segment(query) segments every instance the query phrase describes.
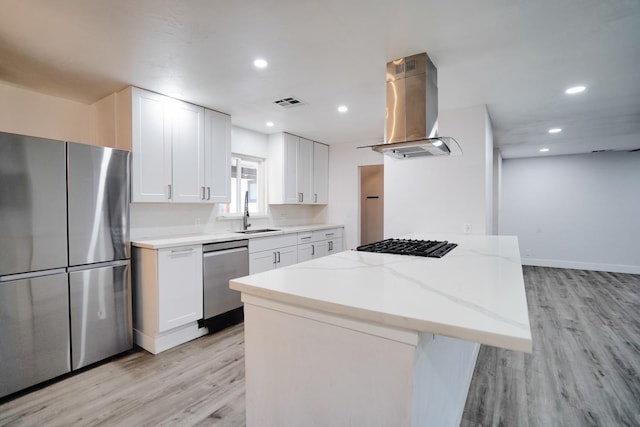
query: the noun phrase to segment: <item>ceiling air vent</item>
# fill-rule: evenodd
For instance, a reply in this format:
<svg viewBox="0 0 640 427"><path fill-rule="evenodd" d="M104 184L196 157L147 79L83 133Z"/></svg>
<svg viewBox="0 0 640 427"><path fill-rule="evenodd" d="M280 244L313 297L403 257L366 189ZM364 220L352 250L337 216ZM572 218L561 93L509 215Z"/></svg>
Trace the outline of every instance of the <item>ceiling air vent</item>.
<svg viewBox="0 0 640 427"><path fill-rule="evenodd" d="M305 105L305 104L306 103L301 100L294 97L289 97L285 98L274 101L274 104L278 105L284 108L290 108Z"/></svg>

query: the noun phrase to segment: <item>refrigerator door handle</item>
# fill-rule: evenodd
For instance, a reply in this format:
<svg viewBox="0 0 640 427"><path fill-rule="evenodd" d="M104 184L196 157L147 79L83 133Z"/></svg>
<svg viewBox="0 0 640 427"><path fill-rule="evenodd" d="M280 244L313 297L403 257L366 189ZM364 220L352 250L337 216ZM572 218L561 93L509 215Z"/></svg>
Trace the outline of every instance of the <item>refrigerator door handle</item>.
<svg viewBox="0 0 640 427"><path fill-rule="evenodd" d="M131 261L128 259L126 260L109 261L105 262L97 263L78 266L72 266L68 268L68 272L73 272L93 269L105 267L110 267L126 265L130 264Z"/></svg>
<svg viewBox="0 0 640 427"><path fill-rule="evenodd" d="M23 273L8 275L0 276L0 282L5 282L17 280L22 280L29 279L51 275L65 273L67 268L56 268L58 269L53 269L33 272Z"/></svg>

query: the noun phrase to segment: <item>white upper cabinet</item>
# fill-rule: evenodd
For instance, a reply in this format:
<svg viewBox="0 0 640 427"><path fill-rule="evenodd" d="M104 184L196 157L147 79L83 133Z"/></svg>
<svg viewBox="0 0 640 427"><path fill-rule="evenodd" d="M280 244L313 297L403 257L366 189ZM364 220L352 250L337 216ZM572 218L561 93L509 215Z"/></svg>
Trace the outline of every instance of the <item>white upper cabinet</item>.
<svg viewBox="0 0 640 427"><path fill-rule="evenodd" d="M314 149L314 142L303 138L299 138L297 166L298 171L297 175L299 203L310 204L314 203L312 194L313 192L313 179L314 175L313 170L314 163L313 159Z"/></svg>
<svg viewBox="0 0 640 427"><path fill-rule="evenodd" d="M328 147L318 143L286 133L270 135L268 150L269 172L269 204L326 204L327 193L328 168ZM315 172L315 158L316 144L327 148L324 154L321 146L318 150L321 157L327 157L318 159L321 169L319 179L324 180L325 184L320 183L318 188L322 189L316 198Z"/></svg>
<svg viewBox="0 0 640 427"><path fill-rule="evenodd" d="M229 203L231 198L230 189L231 140L231 116L207 109L205 112L205 163L206 161L205 174L206 200L213 203Z"/></svg>
<svg viewBox="0 0 640 427"><path fill-rule="evenodd" d="M131 144L133 161L132 202L158 202L205 203L228 202L230 198L230 157L231 123L230 116L137 88L131 88L123 91L125 99L130 89L131 121ZM126 99L118 103L122 110L126 112ZM118 137L126 138L126 130L121 130ZM126 117L123 117L123 128L126 128Z"/></svg>
<svg viewBox="0 0 640 427"><path fill-rule="evenodd" d="M317 204L328 204L328 186L329 164L329 148L327 145L315 142L313 148L313 202Z"/></svg>
<svg viewBox="0 0 640 427"><path fill-rule="evenodd" d="M165 202L169 200L170 193L172 161L171 146L171 124L165 107L166 97L158 94L144 91L136 88L132 88L131 101L131 109L132 169L132 202Z"/></svg>
<svg viewBox="0 0 640 427"><path fill-rule="evenodd" d="M172 124L172 191L171 198L172 202L197 203L206 200L205 183L205 155L204 120L205 112L204 108L180 101L170 100L169 107Z"/></svg>

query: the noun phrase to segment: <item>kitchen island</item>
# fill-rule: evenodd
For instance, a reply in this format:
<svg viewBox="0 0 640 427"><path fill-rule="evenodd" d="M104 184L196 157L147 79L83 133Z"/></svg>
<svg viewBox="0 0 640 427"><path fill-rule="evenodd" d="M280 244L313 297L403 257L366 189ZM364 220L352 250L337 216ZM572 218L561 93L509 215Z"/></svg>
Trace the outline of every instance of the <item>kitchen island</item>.
<svg viewBox="0 0 640 427"><path fill-rule="evenodd" d="M532 345L527 305L517 239L509 236L448 236L415 234L407 238L451 241L460 245L441 259L348 251L285 268L231 280L230 287L242 292L245 316L247 426L354 425L407 426L456 425L460 422L480 343L530 353Z"/></svg>

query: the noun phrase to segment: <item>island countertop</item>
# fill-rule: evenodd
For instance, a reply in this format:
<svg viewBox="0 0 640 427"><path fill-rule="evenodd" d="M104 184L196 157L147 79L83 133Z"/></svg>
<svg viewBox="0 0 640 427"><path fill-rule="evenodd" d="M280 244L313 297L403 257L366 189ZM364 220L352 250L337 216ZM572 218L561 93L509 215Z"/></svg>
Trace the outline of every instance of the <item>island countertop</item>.
<svg viewBox="0 0 640 427"><path fill-rule="evenodd" d="M413 234L402 238L433 240L447 240L459 245L442 258L433 258L348 251L290 266L232 280L229 287L243 293L305 308L402 329L447 336L513 350L531 352L532 342L528 311L517 238L512 236L455 235Z"/></svg>

